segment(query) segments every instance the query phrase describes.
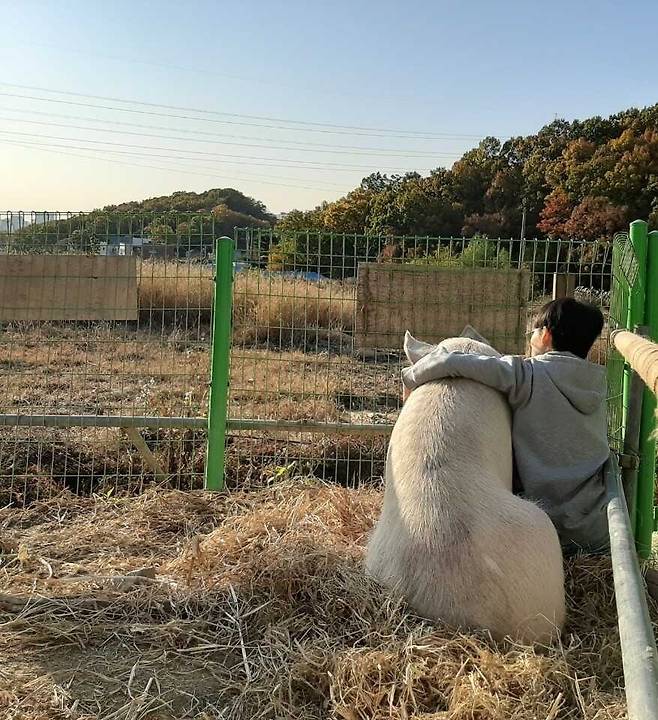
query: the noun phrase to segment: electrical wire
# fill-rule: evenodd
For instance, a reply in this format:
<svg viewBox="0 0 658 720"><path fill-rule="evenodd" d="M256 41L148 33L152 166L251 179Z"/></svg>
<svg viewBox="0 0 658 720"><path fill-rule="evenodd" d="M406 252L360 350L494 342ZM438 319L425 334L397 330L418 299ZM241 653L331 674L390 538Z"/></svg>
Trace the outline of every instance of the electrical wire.
<svg viewBox="0 0 658 720"><path fill-rule="evenodd" d="M417 131L401 131L395 135L395 131L362 128L351 126L327 125L323 127L321 123L307 123L310 127L301 127L305 121L294 121L280 120L272 118L272 122L281 122L300 125L295 127L241 121L158 112L154 110L144 110L133 107L128 108L47 97L42 97L4 92L0 92L2 96L62 104L136 114L232 125L238 125L256 128L265 128L290 131L313 132L331 134L414 140L469 139L481 139L485 136L462 134L413 134ZM222 115L228 117L241 117L247 119L257 119L262 116L242 115L174 106L130 100L107 98L102 96L88 95L8 83L0 82L1 86L44 92L57 93L72 96L105 101L126 103L148 107L193 112L199 114Z"/></svg>
<svg viewBox="0 0 658 720"><path fill-rule="evenodd" d="M421 135L429 139L439 139L447 137L460 137L474 139L479 139L483 136L461 134L443 133L436 133L429 131L424 131L384 128L344 125L322 122L299 120L293 120L277 117L243 114L158 103L89 94L70 91L56 90L36 86L8 83L0 81L0 85L20 89L90 99L156 108L210 115L291 124L301 126L306 126L363 132L415 136Z"/></svg>
<svg viewBox="0 0 658 720"><path fill-rule="evenodd" d="M259 156L246 156L224 153L214 153L206 151L154 146L147 146L135 144L77 138L71 138L53 135L15 131L0 130L0 134L23 137L81 143L126 148L135 148L143 150L151 150L169 153L185 153L197 156L200 161L206 158L225 158L234 159L241 164L262 165L274 167L299 167L304 169L325 170L364 170L364 166L344 163L319 162L291 159L270 158ZM390 167L386 170L392 170L408 172L410 168L402 167ZM421 168L416 170L430 171L430 168ZM258 161L246 163L245 160ZM77 149L90 149L77 147Z"/></svg>
<svg viewBox="0 0 658 720"><path fill-rule="evenodd" d="M428 154L452 158L462 153L460 151L453 153L442 153L423 151L411 151L400 153L382 148L366 148L359 146L334 145L326 143L313 143L290 140L282 140L288 145L295 145L301 147L282 147L262 145L246 145L250 147L262 147L270 149L295 150L342 153L340 151L353 151L344 154L369 155L380 155L394 157L417 158L425 158ZM104 120L93 118L85 118L59 113L51 113L38 110L0 107L3 112L22 113L80 121L126 127L202 135L206 137L230 138L242 140L254 140L252 136L205 132L197 129L173 128L157 125L124 122L113 120ZM120 132L120 131L91 128L44 122L42 124L60 127L76 127L87 130L111 132ZM240 143L235 143L206 140L201 142L216 142L220 144L229 144L240 145ZM37 123L37 121L21 118L21 122ZM15 122L15 118L0 118ZM175 138L188 140L190 138ZM152 137L165 137L155 135ZM198 142L196 138L191 139Z"/></svg>
<svg viewBox="0 0 658 720"><path fill-rule="evenodd" d="M218 179L217 174L203 173L180 166L172 167L164 167L94 156L89 156L54 149L46 144L17 142L0 138L0 142L27 149L38 149L55 154L116 164L148 169L152 169L169 172L174 172ZM263 184L281 187L286 187L311 191L326 191L330 188L305 185L300 185L284 182L275 182L259 178L269 176L252 176L234 177L222 175L222 179L242 182L246 180L251 180ZM335 184L333 188L343 188Z"/></svg>

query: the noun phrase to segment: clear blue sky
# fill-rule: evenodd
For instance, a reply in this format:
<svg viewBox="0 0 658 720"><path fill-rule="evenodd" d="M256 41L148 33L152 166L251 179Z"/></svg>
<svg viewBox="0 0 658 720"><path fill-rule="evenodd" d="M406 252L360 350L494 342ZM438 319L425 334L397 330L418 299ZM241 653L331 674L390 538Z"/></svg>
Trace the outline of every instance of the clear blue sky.
<svg viewBox="0 0 658 720"><path fill-rule="evenodd" d="M530 134L557 116L572 119L658 103L658 58L651 34L658 25L658 3L638 0L623 3L607 1L397 1L236 2L139 0L42 0L0 0L0 101L0 206L4 209L84 209L186 189L232 186L262 200L275 212L314 205L344 195L367 173L448 166L483 135ZM378 129L367 131L331 128L327 124ZM182 111L119 100L178 106ZM402 134L411 131L434 135L430 140ZM60 93L64 92L109 97L111 101Z"/></svg>

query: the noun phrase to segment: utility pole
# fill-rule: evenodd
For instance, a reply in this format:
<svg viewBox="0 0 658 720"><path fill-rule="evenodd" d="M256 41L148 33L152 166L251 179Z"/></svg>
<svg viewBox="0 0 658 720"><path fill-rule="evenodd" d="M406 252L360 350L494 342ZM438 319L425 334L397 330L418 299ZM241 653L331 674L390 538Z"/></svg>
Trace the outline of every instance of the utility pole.
<svg viewBox="0 0 658 720"><path fill-rule="evenodd" d="M526 224L526 198L524 197L522 201L522 218L520 238L521 240L525 240Z"/></svg>

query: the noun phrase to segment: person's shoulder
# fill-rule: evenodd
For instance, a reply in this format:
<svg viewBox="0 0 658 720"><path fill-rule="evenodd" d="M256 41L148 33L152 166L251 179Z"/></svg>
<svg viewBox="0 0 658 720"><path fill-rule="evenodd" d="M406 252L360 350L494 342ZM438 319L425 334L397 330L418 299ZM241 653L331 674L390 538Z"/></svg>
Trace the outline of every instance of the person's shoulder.
<svg viewBox="0 0 658 720"><path fill-rule="evenodd" d="M595 367L594 364L570 352L564 351L549 350L547 352L534 356L526 358L530 363L537 365L556 364L567 364L573 366L587 367L589 365Z"/></svg>
<svg viewBox="0 0 658 720"><path fill-rule="evenodd" d="M507 364L516 365L525 365L531 368L533 358L524 355L516 354L509 354L507 355L503 355L499 357L499 360Z"/></svg>
<svg viewBox="0 0 658 720"><path fill-rule="evenodd" d="M599 375L601 374L605 375L606 371L605 366L567 351L558 351L552 350L542 354L527 359L539 366L554 365L560 365L577 369L580 372L587 372Z"/></svg>

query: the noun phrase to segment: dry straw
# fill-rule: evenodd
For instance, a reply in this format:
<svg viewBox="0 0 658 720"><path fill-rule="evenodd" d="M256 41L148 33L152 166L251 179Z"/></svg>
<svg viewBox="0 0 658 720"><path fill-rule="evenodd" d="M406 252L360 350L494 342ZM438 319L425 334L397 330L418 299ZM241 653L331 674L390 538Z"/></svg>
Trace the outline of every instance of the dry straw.
<svg viewBox="0 0 658 720"><path fill-rule="evenodd" d="M257 271L236 273L234 280L233 307L233 323L237 341L249 343L264 343L283 345L309 343L308 334L321 329L323 336L348 332L353 328L355 303L354 286L336 281L311 282L302 278L274 275ZM142 322L164 321L187 327L209 323L213 299L213 273L212 268L200 265L158 261L144 261L140 270L138 298Z"/></svg>
<svg viewBox="0 0 658 720"><path fill-rule="evenodd" d="M0 515L2 533L0 715L17 719L288 718L495 720L624 718L622 674L610 569L607 559L580 559L568 565L569 624L561 646L547 650L494 643L485 636L462 633L415 618L401 602L365 580L361 567L363 547L382 500L377 488L352 490L298 478L272 487L225 495L152 491L138 497L120 499L63 495L20 511L4 510ZM128 573L142 567L155 567L156 577L133 577Z"/></svg>

